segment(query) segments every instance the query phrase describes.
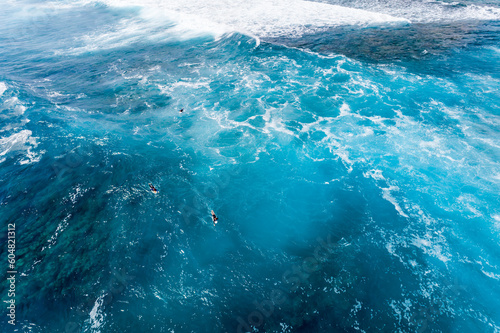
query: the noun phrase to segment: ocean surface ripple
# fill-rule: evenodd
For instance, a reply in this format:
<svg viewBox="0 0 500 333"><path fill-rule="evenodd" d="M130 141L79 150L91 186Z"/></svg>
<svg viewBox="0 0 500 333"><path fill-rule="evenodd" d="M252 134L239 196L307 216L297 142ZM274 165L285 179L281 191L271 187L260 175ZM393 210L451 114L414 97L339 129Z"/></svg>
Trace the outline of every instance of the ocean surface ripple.
<svg viewBox="0 0 500 333"><path fill-rule="evenodd" d="M198 332L500 332L500 5L495 1L356 0L290 1L136 1L132 0L8 1L0 15L0 130L1 268L8 272L8 225L16 224L16 325L11 325L4 305L1 332ZM9 283L0 284L2 304L8 300ZM220 217L216 226L211 220L211 209ZM149 182L159 190L156 195L149 190Z"/></svg>

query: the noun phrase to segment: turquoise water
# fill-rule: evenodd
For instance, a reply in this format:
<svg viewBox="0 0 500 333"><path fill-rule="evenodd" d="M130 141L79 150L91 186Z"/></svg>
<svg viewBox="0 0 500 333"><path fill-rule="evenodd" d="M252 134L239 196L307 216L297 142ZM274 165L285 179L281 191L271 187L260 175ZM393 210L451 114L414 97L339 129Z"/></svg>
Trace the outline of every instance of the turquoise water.
<svg viewBox="0 0 500 333"><path fill-rule="evenodd" d="M241 7L228 8L226 2L122 4L110 2L7 2L1 15L0 42L0 189L2 225L1 270L7 271L7 224L16 224L16 325L9 324L5 305L1 324L2 332L388 332L500 332L500 207L498 195L500 188L500 8L497 2L359 2L328 1L320 5L297 1L285 5L280 0L272 12L259 1L250 4L259 15L240 14ZM0 285L1 300L7 300L8 282ZM210 214L213 208L220 220L214 228ZM331 16L341 5L342 20ZM155 195L148 188L150 182L160 191Z"/></svg>

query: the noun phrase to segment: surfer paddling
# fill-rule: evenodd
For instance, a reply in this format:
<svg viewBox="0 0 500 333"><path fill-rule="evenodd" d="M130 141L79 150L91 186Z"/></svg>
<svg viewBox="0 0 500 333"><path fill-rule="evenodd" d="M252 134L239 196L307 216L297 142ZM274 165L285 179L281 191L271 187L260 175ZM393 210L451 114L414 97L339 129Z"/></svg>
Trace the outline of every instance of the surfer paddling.
<svg viewBox="0 0 500 333"><path fill-rule="evenodd" d="M214 226L217 224L218 218L215 214L213 210L212 209L211 213L214 224Z"/></svg>
<svg viewBox="0 0 500 333"><path fill-rule="evenodd" d="M149 182L149 186L152 192L154 193L158 193L158 190L150 183Z"/></svg>
<svg viewBox="0 0 500 333"><path fill-rule="evenodd" d="M178 111L181 113L183 113L184 109L183 108Z"/></svg>

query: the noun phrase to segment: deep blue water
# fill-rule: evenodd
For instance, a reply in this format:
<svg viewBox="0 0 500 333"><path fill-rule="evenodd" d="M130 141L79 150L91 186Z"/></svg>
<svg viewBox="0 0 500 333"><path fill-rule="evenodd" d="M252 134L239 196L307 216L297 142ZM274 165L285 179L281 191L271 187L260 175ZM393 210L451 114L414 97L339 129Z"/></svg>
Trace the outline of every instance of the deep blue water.
<svg viewBox="0 0 500 333"><path fill-rule="evenodd" d="M286 6L280 0L272 11L262 10L255 20L239 14L241 1L229 9L230 17L218 14L228 3L221 1L181 4L162 2L139 5L98 1L56 2L3 2L0 19L0 127L1 270L7 276L7 225L16 223L16 325L9 324L7 305L3 306L0 332L348 332L500 332L500 4L496 1L323 1L319 12L313 3L293 1ZM321 14L338 5L371 12L342 12L342 17L356 16L351 22L329 21L319 26ZM6 280L0 286L2 301L9 300ZM217 226L212 225L211 209L220 217ZM374 12L381 17L388 22L370 21ZM147 183L153 183L160 193L152 194ZM265 3L259 0L254 5L257 12ZM302 23L317 14L318 20Z"/></svg>

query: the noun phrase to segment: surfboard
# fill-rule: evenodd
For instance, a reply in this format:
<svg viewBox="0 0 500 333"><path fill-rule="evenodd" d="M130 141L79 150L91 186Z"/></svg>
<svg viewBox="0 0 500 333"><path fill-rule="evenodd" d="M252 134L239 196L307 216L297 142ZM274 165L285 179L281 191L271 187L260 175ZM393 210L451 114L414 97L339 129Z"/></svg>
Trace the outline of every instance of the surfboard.
<svg viewBox="0 0 500 333"><path fill-rule="evenodd" d="M159 193L158 192L158 191L154 186L153 187L151 183L147 184L149 185L151 191L155 194Z"/></svg>

